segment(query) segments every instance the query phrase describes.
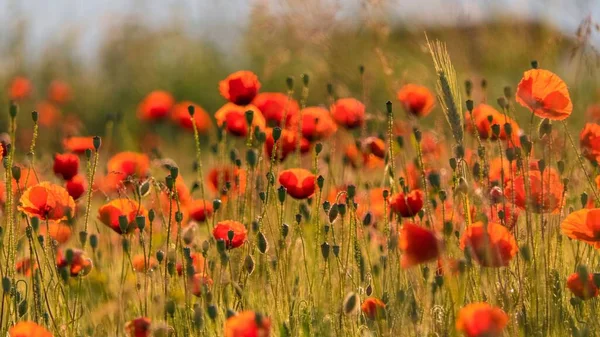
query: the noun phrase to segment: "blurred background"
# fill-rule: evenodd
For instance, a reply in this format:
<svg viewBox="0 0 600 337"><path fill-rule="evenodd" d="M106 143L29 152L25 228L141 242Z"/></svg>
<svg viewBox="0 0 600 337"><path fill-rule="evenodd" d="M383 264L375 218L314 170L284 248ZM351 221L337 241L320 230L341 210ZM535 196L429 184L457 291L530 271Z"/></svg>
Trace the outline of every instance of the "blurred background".
<svg viewBox="0 0 600 337"><path fill-rule="evenodd" d="M372 113L384 110L386 100L394 100L396 91L402 84L413 82L434 87L435 76L424 36L446 42L460 81L471 80L475 83L475 99L495 101L506 86L515 87L531 60L538 59L540 66L558 73L570 85L576 114L583 115L589 105L597 102L600 37L596 20L600 20L600 2L592 0L418 0L226 0L220 1L198 0L91 0L81 1L0 0L0 19L3 23L3 32L0 36L0 81L7 89L17 75L29 78L34 88L29 98L21 103L21 110L49 108L43 105L50 83L57 79L71 85L73 99L54 111L61 117L49 122L48 128L76 120L80 125L63 132L86 135L102 134L107 120L118 115L128 133L135 136L143 129L160 127L139 124L136 118L137 104L153 89L169 90L178 101L189 100L196 102L212 115L225 101L218 94L218 82L234 70L247 69L256 72L262 83L262 91L285 91L287 76L294 76L299 93L301 74L308 73L311 79L308 104L317 105L327 103L327 83L333 84L336 96L362 98ZM166 129L159 131L176 138L177 130ZM1 114L0 127L6 129L6 114ZM358 68L365 66L365 76L362 82ZM2 95L2 106L7 106L9 95ZM488 88L481 88L479 84L484 78Z"/></svg>

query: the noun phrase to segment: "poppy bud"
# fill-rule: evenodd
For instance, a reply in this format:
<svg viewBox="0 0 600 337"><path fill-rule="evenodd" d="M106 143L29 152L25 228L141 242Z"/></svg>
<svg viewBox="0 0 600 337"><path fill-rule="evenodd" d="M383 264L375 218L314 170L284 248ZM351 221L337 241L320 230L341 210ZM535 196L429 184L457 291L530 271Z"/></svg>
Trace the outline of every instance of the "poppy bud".
<svg viewBox="0 0 600 337"><path fill-rule="evenodd" d="M283 204L285 201L286 195L286 191L285 187L281 186L280 186L277 191L278 193L278 199L281 204Z"/></svg>
<svg viewBox="0 0 600 337"><path fill-rule="evenodd" d="M328 201L324 201L322 205L323 209L326 213L329 213L329 211L331 208L331 203Z"/></svg>
<svg viewBox="0 0 600 337"><path fill-rule="evenodd" d="M164 259L165 255L164 251L160 250L159 249L156 253L156 258L160 265Z"/></svg>
<svg viewBox="0 0 600 337"><path fill-rule="evenodd" d="M307 87L309 83L310 78L309 75L305 73L306 74L302 74L302 78L304 87Z"/></svg>
<svg viewBox="0 0 600 337"><path fill-rule="evenodd" d="M254 116L254 111L252 110L247 110L245 113L245 118L248 125L251 127Z"/></svg>
<svg viewBox="0 0 600 337"><path fill-rule="evenodd" d="M450 158L449 160L449 164L452 170L455 171L457 166L457 162L456 158Z"/></svg>
<svg viewBox="0 0 600 337"><path fill-rule="evenodd" d="M339 245L335 245L331 248L333 248L333 252L336 258L337 256L338 258L340 251L341 247Z"/></svg>
<svg viewBox="0 0 600 337"><path fill-rule="evenodd" d="M21 177L21 169L20 167L15 165L11 169L13 178L14 178L16 182L20 182L19 181Z"/></svg>
<svg viewBox="0 0 600 337"><path fill-rule="evenodd" d="M170 192L171 190L172 192L174 185L174 180L172 176L170 175L169 175L165 177L165 183Z"/></svg>
<svg viewBox="0 0 600 337"><path fill-rule="evenodd" d="M122 246L123 252L128 253L129 253L130 249L130 242L127 238L123 238L122 241Z"/></svg>
<svg viewBox="0 0 600 337"><path fill-rule="evenodd" d="M560 160L557 163L557 167L560 174L563 174L564 173L565 165L564 161Z"/></svg>
<svg viewBox="0 0 600 337"><path fill-rule="evenodd" d="M355 197L356 191L356 186L354 185L349 185L347 188L347 195L348 199L351 199Z"/></svg>
<svg viewBox="0 0 600 337"><path fill-rule="evenodd" d="M469 97L471 96L472 88L472 82L470 80L466 80L465 83L465 89L467 97Z"/></svg>
<svg viewBox="0 0 600 337"><path fill-rule="evenodd" d="M10 104L9 111L10 117L14 119L16 116L18 111L18 107L16 103L17 102L11 101Z"/></svg>
<svg viewBox="0 0 600 337"><path fill-rule="evenodd" d="M283 238L286 238L288 236L289 230L289 225L285 223L281 225L281 234Z"/></svg>
<svg viewBox="0 0 600 337"><path fill-rule="evenodd" d="M294 87L294 78L290 76L289 75L286 79L286 84L289 91L292 91Z"/></svg>
<svg viewBox="0 0 600 337"><path fill-rule="evenodd" d="M513 162L511 161L515 160L515 149L511 147L512 148L507 148L505 152L506 152L506 157L509 162Z"/></svg>
<svg viewBox="0 0 600 337"><path fill-rule="evenodd" d="M485 78L481 80L480 84L481 88L485 90L487 87L487 81Z"/></svg>
<svg viewBox="0 0 600 337"><path fill-rule="evenodd" d="M79 232L79 239L81 244L84 245L87 240L87 237L88 233L84 231L80 231L82 232Z"/></svg>
<svg viewBox="0 0 600 337"><path fill-rule="evenodd" d="M343 217L346 213L347 207L346 209L346 204L340 203L339 202L337 209L338 207L338 210L339 214Z"/></svg>
<svg viewBox="0 0 600 337"><path fill-rule="evenodd" d="M268 249L268 244L267 240L265 236L262 232L259 232L258 235L258 245L259 251L263 254L265 254Z"/></svg>
<svg viewBox="0 0 600 337"><path fill-rule="evenodd" d="M302 219L302 215L298 213L298 214L295 215L295 219L297 224L300 224Z"/></svg>
<svg viewBox="0 0 600 337"><path fill-rule="evenodd" d="M210 319L214 321L216 319L217 315L217 307L213 304L209 304L207 308L207 312Z"/></svg>
<svg viewBox="0 0 600 337"><path fill-rule="evenodd" d="M440 190L438 193L439 200L440 199L443 203L446 200L447 196L447 192L444 190Z"/></svg>
<svg viewBox="0 0 600 337"><path fill-rule="evenodd" d="M358 307L358 305L359 299L357 294L353 292L350 292L345 298L342 305L344 314L349 315L355 313Z"/></svg>
<svg viewBox="0 0 600 337"><path fill-rule="evenodd" d="M323 146L324 145L320 142L319 142L315 144L315 151L316 155L318 155L322 152Z"/></svg>
<svg viewBox="0 0 600 337"><path fill-rule="evenodd" d="M449 236L452 234L454 227L453 223L451 221L448 221L444 222L444 227L443 229L444 235Z"/></svg>
<svg viewBox="0 0 600 337"><path fill-rule="evenodd" d="M363 226L367 226L371 224L372 218L372 216L370 212L367 212L363 218L362 222Z"/></svg>
<svg viewBox="0 0 600 337"><path fill-rule="evenodd" d="M588 200L588 194L585 192L583 192L580 196L580 197L582 208L585 208L587 204Z"/></svg>
<svg viewBox="0 0 600 337"><path fill-rule="evenodd" d="M249 166L253 168L254 167L256 166L257 162L257 155L255 150L253 149L248 149L246 153L246 160Z"/></svg>
<svg viewBox="0 0 600 337"><path fill-rule="evenodd" d="M121 231L121 233L126 233L128 229L129 224L128 223L128 219L126 215L120 215L118 219L119 225L119 227Z"/></svg>
<svg viewBox="0 0 600 337"><path fill-rule="evenodd" d="M531 261L531 252L529 246L525 245L522 245L519 249L520 254L525 261L527 262Z"/></svg>
<svg viewBox="0 0 600 337"><path fill-rule="evenodd" d="M67 267L66 266L64 267L59 268L59 274L61 278L65 283L68 281L69 277L69 271Z"/></svg>
<svg viewBox="0 0 600 337"><path fill-rule="evenodd" d="M531 67L534 69L538 69L538 67L539 65L537 60L532 60L531 63Z"/></svg>
<svg viewBox="0 0 600 337"><path fill-rule="evenodd" d="M39 114L37 111L32 111L31 115L32 117L33 122L36 123L38 122Z"/></svg>
<svg viewBox="0 0 600 337"><path fill-rule="evenodd" d="M172 317L174 317L174 315L176 307L175 302L172 300L170 299L166 302L165 307L165 311Z"/></svg>
<svg viewBox="0 0 600 337"><path fill-rule="evenodd" d="M507 136L510 137L512 134L512 124L508 123L505 123L504 125L504 129Z"/></svg>
<svg viewBox="0 0 600 337"><path fill-rule="evenodd" d="M253 258L251 255L247 255L244 262L244 266L248 275L252 274L255 268L255 263Z"/></svg>
<svg viewBox="0 0 600 337"><path fill-rule="evenodd" d="M260 191L259 193L259 197L262 202L265 202L266 200L266 193L264 191Z"/></svg>
<svg viewBox="0 0 600 337"><path fill-rule="evenodd" d="M504 89L504 96L508 99L510 100L512 97L512 88L509 86L505 86Z"/></svg>
<svg viewBox="0 0 600 337"><path fill-rule="evenodd" d="M391 101L387 101L386 104L386 110L389 116L390 115L392 114L392 103Z"/></svg>
<svg viewBox="0 0 600 337"><path fill-rule="evenodd" d="M214 199L213 202L213 208L215 212L220 208L221 204L222 203L220 199Z"/></svg>
<svg viewBox="0 0 600 337"><path fill-rule="evenodd" d="M98 136L94 136L93 139L93 145L95 150L98 151L101 145L101 138Z"/></svg>
<svg viewBox="0 0 600 337"><path fill-rule="evenodd" d="M172 166L169 168L170 174L170 175L174 181L178 176L179 170L177 166Z"/></svg>
<svg viewBox="0 0 600 337"><path fill-rule="evenodd" d="M172 276L175 274L176 269L176 265L174 261L167 260L167 270L169 275Z"/></svg>
<svg viewBox="0 0 600 337"><path fill-rule="evenodd" d="M276 142L280 139L282 131L283 130L279 127L274 127L272 131L272 135L274 142Z"/></svg>
<svg viewBox="0 0 600 337"><path fill-rule="evenodd" d="M317 186L320 188L318 189L322 189L324 184L324 177L321 175L320 174L317 178Z"/></svg>
<svg viewBox="0 0 600 337"><path fill-rule="evenodd" d="M500 131L500 125L496 124L494 124L491 126L492 132L493 134L496 139L499 137Z"/></svg>
<svg viewBox="0 0 600 337"><path fill-rule="evenodd" d="M541 159L538 162L538 167L540 172L543 172L546 167L546 165L545 160Z"/></svg>
<svg viewBox="0 0 600 337"><path fill-rule="evenodd" d="M417 143L420 143L422 138L422 133L418 128L414 128L413 131L414 137L415 135L415 141L416 139Z"/></svg>
<svg viewBox="0 0 600 337"><path fill-rule="evenodd" d="M496 99L498 104L503 110L507 108L508 106L505 97L500 97Z"/></svg>
<svg viewBox="0 0 600 337"><path fill-rule="evenodd" d="M474 106L474 102L470 99L466 101L466 107L469 112L472 113Z"/></svg>
<svg viewBox="0 0 600 337"><path fill-rule="evenodd" d="M95 250L97 248L98 244L98 236L96 234L92 234L90 237L90 245L93 250Z"/></svg>

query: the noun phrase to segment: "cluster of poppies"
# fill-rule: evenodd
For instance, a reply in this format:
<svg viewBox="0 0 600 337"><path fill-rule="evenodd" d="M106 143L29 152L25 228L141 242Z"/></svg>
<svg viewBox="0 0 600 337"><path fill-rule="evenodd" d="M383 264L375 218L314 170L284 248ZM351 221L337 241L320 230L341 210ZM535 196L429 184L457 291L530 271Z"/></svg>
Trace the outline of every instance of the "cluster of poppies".
<svg viewBox="0 0 600 337"><path fill-rule="evenodd" d="M400 267L406 269L435 262L436 277L455 277L476 264L484 268L508 268L519 252L520 220L523 213L549 216L564 212L567 187L564 164L561 160L553 167L545 162L545 153L534 153L531 136L524 133L517 122L513 99L542 120L538 129L541 142L555 142L552 123L565 120L574 109L565 83L552 72L535 67L525 72L514 97L507 89L498 110L483 100L477 105L469 98L462 126L477 150L457 144L451 157L439 132L420 130L419 121L435 109L435 97L427 87L408 83L397 91L397 98L408 118L394 124L391 102L388 106L388 134L369 134L365 123L377 113L368 114L365 104L354 98L332 99L330 106L305 106L294 99L293 93L261 92L259 78L250 71L236 71L220 82L218 88L226 103L214 113L217 128L230 136L248 140L245 145L264 147L267 165L258 167L250 155L244 167L233 150L232 164L220 160L202 176L198 166L198 181L186 181L175 164L142 152L125 151L112 154L97 171L95 166L101 144L99 137L65 137L62 152L54 155L53 172L64 184L48 182L34 166L14 166L10 172L12 196L18 199L17 210L25 215L38 235L54 240L56 268L72 278L81 278L93 272L93 260L85 252L86 231L82 231L82 248L65 248L79 222L87 223L91 204L101 203L94 217L131 252L130 242L139 242L144 253L130 254L130 265L136 273L148 275L165 263L166 273L184 278L190 294L209 302L215 299L208 293L223 280L215 278L208 251L214 245L224 262L241 250L251 251L256 247L247 216L231 210L237 205L256 206L248 196L258 194L263 207L269 207L268 192L276 193L282 210L287 195L300 207L295 221L303 226L301 213L314 203L323 202L314 208L329 226L345 228L336 219L349 215L354 223L363 223L369 242L383 254L400 253ZM170 93L158 90L150 93L139 103L137 114L141 120L154 123L167 119L194 133L210 134L213 126L211 116L199 105L188 100L177 103ZM510 316L500 307L484 302L474 302L463 306L457 314L456 329L468 337L502 336ZM587 195L582 209L571 212L561 223L561 231L566 236L600 249L600 210ZM269 336L272 319L249 309L227 315L223 329L226 337ZM564 281L574 296L585 301L599 295L595 275L583 267ZM579 136L582 155L596 167L600 158L600 124L587 123ZM360 305L360 310L369 323L386 318L387 299L369 294ZM125 329L130 336L146 337L160 329L167 329L143 315L128 322ZM11 326L9 336L46 337L53 335L36 322L24 321ZM62 105L72 98L69 86L61 82L53 82L47 95L52 104ZM26 78L16 78L10 86L9 97L16 101L28 98L32 85ZM32 256L16 261L16 272L31 278L40 267L41 260ZM165 236L164 251L146 253L145 240L153 241L152 232ZM347 245L326 229L321 247ZM211 237L199 244L193 231L200 226L210 228ZM315 161L290 160L292 167L283 162L294 154L312 154ZM331 138L331 153L319 161L326 139ZM86 174L80 173L80 160L85 157L89 163ZM339 158L340 167L341 175L332 170L332 161ZM260 232L257 236L259 251L265 254ZM600 188L600 175L592 183L594 190ZM344 151L333 151L340 141ZM169 240L178 240L174 251ZM451 171L441 163L448 159ZM412 149L403 141L410 137ZM9 198L3 190L2 203ZM49 113L40 108L40 117Z"/></svg>

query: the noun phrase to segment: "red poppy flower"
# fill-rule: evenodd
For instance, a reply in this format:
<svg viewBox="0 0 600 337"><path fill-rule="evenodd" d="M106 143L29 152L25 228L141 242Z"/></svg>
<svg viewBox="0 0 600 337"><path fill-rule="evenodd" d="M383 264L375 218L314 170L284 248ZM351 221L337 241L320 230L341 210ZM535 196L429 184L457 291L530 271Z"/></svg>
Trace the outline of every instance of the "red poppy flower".
<svg viewBox="0 0 600 337"><path fill-rule="evenodd" d="M189 278L190 292L195 296L200 297L204 293L203 289L204 287L209 288L213 286L213 280L205 273L196 273Z"/></svg>
<svg viewBox="0 0 600 337"><path fill-rule="evenodd" d="M435 105L435 97L427 87L414 84L406 84L397 92L397 98L401 103L405 111L410 114L417 117L423 117L429 114Z"/></svg>
<svg viewBox="0 0 600 337"><path fill-rule="evenodd" d="M142 100L138 106L138 110L137 114L139 119L150 121L161 119L167 116L173 107L175 103L173 96L169 92L157 90L150 93Z"/></svg>
<svg viewBox="0 0 600 337"><path fill-rule="evenodd" d="M208 217L212 216L213 210L213 206L211 201L203 200L194 200L188 205L190 216L193 220L200 222L205 222Z"/></svg>
<svg viewBox="0 0 600 337"><path fill-rule="evenodd" d="M20 199L20 204L17 208L26 214L30 217L38 217L43 220L60 220L67 219L68 216L74 216L75 208L75 203L73 199L63 187L47 182L43 182L26 189Z"/></svg>
<svg viewBox="0 0 600 337"><path fill-rule="evenodd" d="M228 249L236 248L242 245L247 239L247 230L245 226L240 222L232 220L226 220L224 221L218 222L213 231L213 237L217 240L224 240ZM229 239L229 231L233 231L234 235L232 240Z"/></svg>
<svg viewBox="0 0 600 337"><path fill-rule="evenodd" d="M345 147L344 153L344 160L354 168L374 169L383 167L385 163L384 163L383 159L369 152L363 152L357 146L353 143Z"/></svg>
<svg viewBox="0 0 600 337"><path fill-rule="evenodd" d="M302 109L300 113L302 117L302 136L312 141L319 140L329 137L337 131L337 126L326 109L319 107L309 107Z"/></svg>
<svg viewBox="0 0 600 337"><path fill-rule="evenodd" d="M289 127L293 126L297 119L299 111L299 106L297 101L287 95L279 93L266 92L268 93L259 93L252 102L252 105L256 106L262 113L269 125L276 126L284 126ZM285 114L286 118L286 122L282 123Z"/></svg>
<svg viewBox="0 0 600 337"><path fill-rule="evenodd" d="M529 170L526 178L522 176L517 176L514 180L509 181L505 189L505 196L512 196L514 191L515 204L520 208L523 209L529 208L536 213L557 212L561 207L562 194L564 190L562 182L558 173L554 170L550 168L546 168L543 174L538 170ZM530 179L529 180L529 198L527 198L524 179Z"/></svg>
<svg viewBox="0 0 600 337"><path fill-rule="evenodd" d="M229 101L237 105L246 105L251 103L257 94L261 86L257 76L253 72L241 70L233 73L219 83L219 91L222 96Z"/></svg>
<svg viewBox="0 0 600 337"><path fill-rule="evenodd" d="M104 224L112 229L119 234L124 234L120 227L119 220L119 216L126 216L127 218L128 227L126 232L129 233L133 232L137 227L135 220L137 215L147 216L147 212L145 208L137 202L130 199L121 198L113 200L99 208L98 213L98 219Z"/></svg>
<svg viewBox="0 0 600 337"><path fill-rule="evenodd" d="M194 120L196 125L197 131L201 134L207 133L210 129L212 125L211 120L209 115L203 108L196 104L190 101L184 101L179 103L178 103L173 107L171 115L171 120L176 124L183 128L183 129L193 131L193 126L190 115L188 110L189 106L194 106Z"/></svg>
<svg viewBox="0 0 600 337"><path fill-rule="evenodd" d="M219 127L222 127L225 122L226 126L226 130L232 135L240 137L246 137L249 131L252 132L257 126L260 130L264 130L266 126L266 122L261 112L254 105L239 106L232 103L227 103L219 109L215 114L215 118ZM252 125L252 129L250 130L247 122L246 115L247 111L253 111Z"/></svg>
<svg viewBox="0 0 600 337"><path fill-rule="evenodd" d="M53 337L52 333L51 333L43 327L33 322L29 321L22 321L13 326L9 329L8 334L11 337Z"/></svg>
<svg viewBox="0 0 600 337"><path fill-rule="evenodd" d="M126 323L125 329L129 337L149 337L151 333L151 319L146 317L139 317Z"/></svg>
<svg viewBox="0 0 600 337"><path fill-rule="evenodd" d="M294 152L297 148L298 144L302 147L303 143L307 143L309 141L304 138L298 140L298 136L295 130L282 129L280 137L277 144L277 152L275 158L283 161L289 154ZM269 159L271 158L273 149L275 144L273 136L273 129L267 129L266 134L265 151Z"/></svg>
<svg viewBox="0 0 600 337"><path fill-rule="evenodd" d="M360 127L365 121L365 105L356 99L352 98L343 98L338 100L331 106L331 113L333 117L337 124L345 127L349 129Z"/></svg>
<svg viewBox="0 0 600 337"><path fill-rule="evenodd" d="M386 306L384 302L377 298L373 297L367 297L361 305L361 310L366 316L372 320L382 317L386 314L384 312Z"/></svg>
<svg viewBox="0 0 600 337"><path fill-rule="evenodd" d="M70 153L64 154L55 154L54 161L53 169L54 173L58 176L62 176L63 180L69 180L74 177L78 173L79 165L80 161L78 156L74 154Z"/></svg>
<svg viewBox="0 0 600 337"><path fill-rule="evenodd" d="M107 168L109 172L121 173L125 177L134 176L138 178L145 178L147 175L150 168L150 158L145 154L133 152L121 152L112 156L107 163Z"/></svg>
<svg viewBox="0 0 600 337"><path fill-rule="evenodd" d="M51 238L55 240L59 244L63 244L67 242L71 238L72 232L71 227L67 224L63 222L57 221L49 221L47 227L44 223L39 229L39 235L46 236L48 228L49 230L49 234Z"/></svg>
<svg viewBox="0 0 600 337"><path fill-rule="evenodd" d="M263 316L257 317L257 313L250 311L244 311L230 317L226 320L224 329L225 331L225 337L268 337L270 334L271 322L269 318Z"/></svg>
<svg viewBox="0 0 600 337"><path fill-rule="evenodd" d="M587 300L598 296L599 292L597 287L593 279L593 274L588 274L588 278L585 282L581 280L581 275L578 273L573 273L568 277L567 282L567 286L572 293L577 297L583 300Z"/></svg>
<svg viewBox="0 0 600 337"><path fill-rule="evenodd" d="M596 162L600 160L600 125L595 123L586 123L583 129L580 134L580 146L582 150L582 154L590 161L596 161Z"/></svg>
<svg viewBox="0 0 600 337"><path fill-rule="evenodd" d="M505 124L510 124L512 128L512 131L510 139L513 145L520 145L518 134L519 128L518 124L511 118L493 108L492 106L481 103L473 111L473 123L477 129L478 132L481 139L488 140L486 139L496 140L496 138L503 140L509 140L505 130ZM498 125L500 131L497 138L493 133L492 126L494 125Z"/></svg>
<svg viewBox="0 0 600 337"><path fill-rule="evenodd" d="M229 183L232 190L240 192L245 190L246 184L246 172L245 170L232 167L215 167L210 170L207 177L207 184L208 188L212 193L217 194L223 194L225 186Z"/></svg>
<svg viewBox="0 0 600 337"><path fill-rule="evenodd" d="M32 85L29 79L25 77L21 76L17 76L11 81L9 88L9 99L14 101L18 101L26 99L29 97L32 91Z"/></svg>
<svg viewBox="0 0 600 337"><path fill-rule="evenodd" d="M66 183L65 187L71 197L75 200L79 199L85 192L87 189L87 182L84 176L80 174L78 174L68 181Z"/></svg>
<svg viewBox="0 0 600 337"><path fill-rule="evenodd" d="M433 132L422 131L421 150L425 159L439 160L446 152L447 145L442 142L439 139ZM464 158L467 158L466 154Z"/></svg>
<svg viewBox="0 0 600 337"><path fill-rule="evenodd" d="M49 128L54 126L58 123L61 118L62 114L58 107L57 107L52 103L47 101L43 101L36 104L36 109L38 113L38 125Z"/></svg>
<svg viewBox="0 0 600 337"><path fill-rule="evenodd" d="M422 209L424 202L424 193L420 190L414 190L407 194L400 192L390 197L389 202L391 210L399 214L403 217L412 217L418 214L418 212Z"/></svg>
<svg viewBox="0 0 600 337"><path fill-rule="evenodd" d="M84 251L79 249L72 249L73 255L72 259L70 263L67 261L66 257L61 250L57 251L56 259L56 263L58 268L69 268L70 276L73 277L84 276L88 274L92 271L93 265L92 260L88 258Z"/></svg>
<svg viewBox="0 0 600 337"><path fill-rule="evenodd" d="M501 309L484 302L477 303L472 303L462 308L459 312L456 326L457 330L462 332L466 337L498 337L502 336L503 331L507 324L509 319L508 315Z"/></svg>
<svg viewBox="0 0 600 337"><path fill-rule="evenodd" d="M278 179L280 184L285 187L289 195L296 199L305 199L310 197L314 194L315 188L315 175L306 169L298 168L292 168L281 172Z"/></svg>
<svg viewBox="0 0 600 337"><path fill-rule="evenodd" d="M39 267L38 265L33 258L24 258L18 261L17 262L15 268L17 273L18 273L27 277L33 276L32 275L33 271L37 270Z"/></svg>
<svg viewBox="0 0 600 337"><path fill-rule="evenodd" d="M72 98L72 92L71 88L69 84L63 81L59 80L53 80L50 84L48 88L47 96L50 101L58 105L61 105L69 102Z"/></svg>
<svg viewBox="0 0 600 337"><path fill-rule="evenodd" d="M497 223L489 222L486 226L481 222L476 222L467 227L460 240L460 247L463 251L467 247L476 261L481 265L485 267L498 267L507 266L512 259L516 254L518 250L518 246L514 237L507 228Z"/></svg>
<svg viewBox="0 0 600 337"><path fill-rule="evenodd" d="M590 244L596 248L600 248L600 208L584 208L568 215L561 223L561 230L564 235L566 235L572 239L578 240Z"/></svg>
<svg viewBox="0 0 600 337"><path fill-rule="evenodd" d="M541 118L547 118L551 120L565 120L572 112L573 106L565 82L555 74L547 70L539 69L532 69L525 72L517 88L516 99L521 105L529 109L537 116Z"/></svg>
<svg viewBox="0 0 600 337"><path fill-rule="evenodd" d="M71 137L63 139L63 148L68 151L78 154L84 154L87 149L94 150L93 137Z"/></svg>
<svg viewBox="0 0 600 337"><path fill-rule="evenodd" d="M400 235L399 248L403 253L401 261L401 265L403 268L407 268L434 260L438 258L440 254L440 242L436 234L432 231L412 223L405 223L400 231Z"/></svg>
<svg viewBox="0 0 600 337"><path fill-rule="evenodd" d="M363 152L368 154L372 154L379 158L384 158L386 154L386 152L385 141L377 137L367 137L363 142L363 148L365 149Z"/></svg>
<svg viewBox="0 0 600 337"><path fill-rule="evenodd" d="M137 272L147 272L152 271L157 268L159 264L157 259L151 256L149 257L143 254L138 254L132 257L132 262L133 270Z"/></svg>

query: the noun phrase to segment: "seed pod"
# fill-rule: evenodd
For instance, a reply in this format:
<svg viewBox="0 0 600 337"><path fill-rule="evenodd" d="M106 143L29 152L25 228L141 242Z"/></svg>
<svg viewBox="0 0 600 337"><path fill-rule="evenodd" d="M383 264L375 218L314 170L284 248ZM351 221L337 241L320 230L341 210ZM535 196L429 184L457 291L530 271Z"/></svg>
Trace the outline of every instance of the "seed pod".
<svg viewBox="0 0 600 337"><path fill-rule="evenodd" d="M325 243L321 244L321 252L324 259L324 260L328 260L329 255L330 251L330 246L327 242L323 242Z"/></svg>
<svg viewBox="0 0 600 337"><path fill-rule="evenodd" d="M323 146L324 145L320 142L319 142L315 144L315 151L316 155L318 155L322 152Z"/></svg>
<svg viewBox="0 0 600 337"><path fill-rule="evenodd" d="M84 245L86 243L87 239L88 233L84 231L80 231L82 232L79 232L79 239L81 244ZM93 246L92 248L94 248ZM97 245L97 242L96 243Z"/></svg>
<svg viewBox="0 0 600 337"><path fill-rule="evenodd" d="M172 317L174 317L174 314L176 309L176 305L174 301L175 300L170 299L166 302L165 307L165 311Z"/></svg>
<svg viewBox="0 0 600 337"><path fill-rule="evenodd" d="M246 271L249 275L252 274L255 268L255 263L253 258L251 255L247 255L244 261L244 266L246 270Z"/></svg>
<svg viewBox="0 0 600 337"><path fill-rule="evenodd" d="M346 295L342 305L344 314L349 315L354 314L357 310L359 305L359 299L357 294L353 292L351 292Z"/></svg>
<svg viewBox="0 0 600 337"><path fill-rule="evenodd" d="M289 225L285 223L281 225L281 234L283 238L286 238L288 236L289 230Z"/></svg>
<svg viewBox="0 0 600 337"><path fill-rule="evenodd" d="M268 249L268 242L265 236L262 232L259 232L258 235L258 245L259 251L263 254L265 254Z"/></svg>
<svg viewBox="0 0 600 337"><path fill-rule="evenodd" d="M335 257L338 257L340 252L340 248L342 248L338 245L335 245L331 248L333 248L333 252Z"/></svg>
<svg viewBox="0 0 600 337"><path fill-rule="evenodd" d="M141 215L137 215L139 216L136 216L136 223L139 230L142 231L144 230L146 224L146 220L145 216Z"/></svg>
<svg viewBox="0 0 600 337"><path fill-rule="evenodd" d="M321 175L320 174L317 178L317 186L320 188L318 189L322 189L324 184L324 177Z"/></svg>
<svg viewBox="0 0 600 337"><path fill-rule="evenodd" d="M215 212L220 208L221 204L222 203L220 199L214 199L213 202L213 208Z"/></svg>
<svg viewBox="0 0 600 337"><path fill-rule="evenodd" d="M283 204L285 202L286 194L286 188L282 186L280 186L277 191L278 193L278 199L281 204Z"/></svg>
<svg viewBox="0 0 600 337"><path fill-rule="evenodd" d="M333 204L329 210L328 215L330 224L331 223L333 223L336 219L338 215L339 211L338 204Z"/></svg>
<svg viewBox="0 0 600 337"><path fill-rule="evenodd" d="M164 251L160 250L159 249L156 253L156 257L158 262L161 263L164 259L165 255Z"/></svg>
<svg viewBox="0 0 600 337"><path fill-rule="evenodd" d="M154 221L155 217L155 211L152 209L148 211L148 219L150 222L151 224Z"/></svg>
<svg viewBox="0 0 600 337"><path fill-rule="evenodd" d="M98 151L101 146L101 138L98 136L94 136L93 139L93 145L95 150Z"/></svg>
<svg viewBox="0 0 600 337"><path fill-rule="evenodd" d="M21 168L18 166L13 166L11 169L13 178L14 178L17 183L18 183L21 177Z"/></svg>
<svg viewBox="0 0 600 337"><path fill-rule="evenodd" d="M98 236L96 234L92 234L90 237L90 245L93 250L95 250L98 246ZM84 233L86 232L82 232L79 234ZM85 235L87 238L87 233ZM81 235L80 236L81 238Z"/></svg>
<svg viewBox="0 0 600 337"><path fill-rule="evenodd" d="M217 315L217 309L216 305L212 304L209 304L207 308L207 312L210 319L214 321L216 319Z"/></svg>
<svg viewBox="0 0 600 337"><path fill-rule="evenodd" d="M367 212L363 218L362 222L363 226L369 226L371 224L372 220L372 216L370 212Z"/></svg>

